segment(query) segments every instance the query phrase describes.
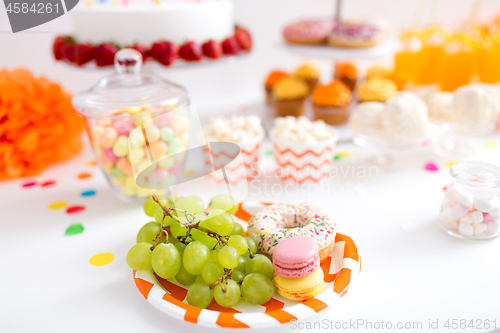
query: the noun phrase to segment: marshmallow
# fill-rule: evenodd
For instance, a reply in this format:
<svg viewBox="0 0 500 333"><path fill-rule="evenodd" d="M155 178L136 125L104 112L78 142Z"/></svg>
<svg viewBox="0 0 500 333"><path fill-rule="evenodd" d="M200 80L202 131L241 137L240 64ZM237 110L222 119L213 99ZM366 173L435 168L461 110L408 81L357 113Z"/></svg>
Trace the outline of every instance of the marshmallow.
<svg viewBox="0 0 500 333"><path fill-rule="evenodd" d="M469 213L467 214L461 218L460 217L460 222L462 223L473 224L474 222L474 218L472 213Z"/></svg>
<svg viewBox="0 0 500 333"><path fill-rule="evenodd" d="M473 223L475 224L479 224L479 223L483 222L483 213L480 211L474 211L472 214L473 219Z"/></svg>
<svg viewBox="0 0 500 333"><path fill-rule="evenodd" d="M473 224L473 234L476 235L482 234L486 232L488 227L488 225L484 223Z"/></svg>
<svg viewBox="0 0 500 333"><path fill-rule="evenodd" d="M458 203L454 205L451 210L453 214L457 216L458 217L462 217L466 215L469 211L470 210L466 207Z"/></svg>
<svg viewBox="0 0 500 333"><path fill-rule="evenodd" d="M463 223L459 223L459 225L458 229L459 233L465 236L472 236L473 234L473 226L469 224Z"/></svg>
<svg viewBox="0 0 500 333"><path fill-rule="evenodd" d="M456 197L457 202L458 202L464 206L471 208L474 202L474 197L460 194Z"/></svg>
<svg viewBox="0 0 500 333"><path fill-rule="evenodd" d="M479 211L488 213L493 207L493 204L487 199L477 199L477 197L474 201L474 208Z"/></svg>

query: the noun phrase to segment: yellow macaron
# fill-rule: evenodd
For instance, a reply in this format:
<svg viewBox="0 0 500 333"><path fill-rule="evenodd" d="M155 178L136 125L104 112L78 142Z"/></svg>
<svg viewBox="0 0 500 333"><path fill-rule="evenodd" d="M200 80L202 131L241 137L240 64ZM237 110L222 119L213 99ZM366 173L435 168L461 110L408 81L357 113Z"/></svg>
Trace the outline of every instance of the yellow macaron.
<svg viewBox="0 0 500 333"><path fill-rule="evenodd" d="M274 276L273 280L279 295L291 300L301 301L309 299L316 296L322 292L324 288L324 274L322 269L318 268L315 272L310 275L298 278L288 278L277 275Z"/></svg>

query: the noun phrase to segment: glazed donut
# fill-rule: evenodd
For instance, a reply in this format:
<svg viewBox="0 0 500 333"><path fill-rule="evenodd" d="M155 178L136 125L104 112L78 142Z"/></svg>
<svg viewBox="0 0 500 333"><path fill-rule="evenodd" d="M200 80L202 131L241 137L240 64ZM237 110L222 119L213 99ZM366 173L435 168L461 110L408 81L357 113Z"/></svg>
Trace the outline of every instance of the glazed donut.
<svg viewBox="0 0 500 333"><path fill-rule="evenodd" d="M377 45L383 40L386 34L384 29L379 25L372 23L342 22L335 25L333 31L328 39L328 43L332 46L351 48L365 48Z"/></svg>
<svg viewBox="0 0 500 333"><path fill-rule="evenodd" d="M288 42L300 44L320 44L325 42L327 38L331 33L333 28L333 20L322 19L324 20L305 20L290 24L285 27L283 31L283 36Z"/></svg>
<svg viewBox="0 0 500 333"><path fill-rule="evenodd" d="M247 231L247 235L260 244L262 253L266 255L271 256L275 247L280 241L290 237L299 236L303 236L312 238L317 241L319 250L320 262L324 261L328 256L334 247L336 234L335 227L335 223L319 208L302 203L301 204L287 203L272 204L253 216L249 222Z"/></svg>

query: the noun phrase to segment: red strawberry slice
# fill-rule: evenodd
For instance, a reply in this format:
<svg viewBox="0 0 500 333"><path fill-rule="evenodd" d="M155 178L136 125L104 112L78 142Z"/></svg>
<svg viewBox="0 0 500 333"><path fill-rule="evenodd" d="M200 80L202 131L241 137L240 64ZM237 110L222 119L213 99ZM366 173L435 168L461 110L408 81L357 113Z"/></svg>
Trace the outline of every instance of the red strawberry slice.
<svg viewBox="0 0 500 333"><path fill-rule="evenodd" d="M228 37L222 42L222 46L224 54L235 55L239 53L240 49L239 45L237 41L234 37Z"/></svg>
<svg viewBox="0 0 500 333"><path fill-rule="evenodd" d="M66 44L73 44L74 42L73 38L68 36L58 36L54 41L52 50L55 58L57 60L61 60L65 58L64 53L64 48Z"/></svg>
<svg viewBox="0 0 500 333"><path fill-rule="evenodd" d="M103 43L99 45L98 45L95 50L95 55L96 65L100 67L112 65L114 64L114 57L116 53L119 50L113 44L107 43Z"/></svg>
<svg viewBox="0 0 500 333"><path fill-rule="evenodd" d="M180 49L179 54L181 58L187 61L200 61L203 55L202 49L199 44L196 43L192 41L189 41L182 45Z"/></svg>
<svg viewBox="0 0 500 333"><path fill-rule="evenodd" d="M81 66L89 62L94 59L95 53L95 48L90 44L87 43L83 44L75 44L75 63L79 66Z"/></svg>
<svg viewBox="0 0 500 333"><path fill-rule="evenodd" d="M152 45L151 52L151 56L156 60L162 64L168 66L172 64L175 60L179 53L179 49L175 43L164 41L162 42L157 42Z"/></svg>
<svg viewBox="0 0 500 333"><path fill-rule="evenodd" d="M129 47L130 48L134 49L141 53L143 61L144 62L146 60L147 56L147 50L145 46L141 44L135 44Z"/></svg>
<svg viewBox="0 0 500 333"><path fill-rule="evenodd" d="M250 33L246 30L238 27L234 36L238 43L239 47L243 50L251 50L252 46L252 41Z"/></svg>
<svg viewBox="0 0 500 333"><path fill-rule="evenodd" d="M202 45L203 53L206 57L213 59L216 59L222 56L222 47L221 43L214 40L209 40Z"/></svg>

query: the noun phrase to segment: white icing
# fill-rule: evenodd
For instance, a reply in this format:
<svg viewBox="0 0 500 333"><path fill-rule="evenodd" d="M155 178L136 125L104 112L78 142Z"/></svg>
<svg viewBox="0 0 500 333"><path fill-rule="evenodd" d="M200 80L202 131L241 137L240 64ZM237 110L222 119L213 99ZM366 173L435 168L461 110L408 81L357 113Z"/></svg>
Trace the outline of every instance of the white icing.
<svg viewBox="0 0 500 333"><path fill-rule="evenodd" d="M432 120L439 122L446 122L451 121L452 117L452 113L453 93L449 92L433 92L424 96L424 100L428 108L429 116Z"/></svg>
<svg viewBox="0 0 500 333"><path fill-rule="evenodd" d="M454 95L452 107L453 122L460 127L467 129L484 129L493 126L498 115L499 107L499 103L498 90L489 85L481 84L471 84L473 85L464 86L457 89Z"/></svg>
<svg viewBox="0 0 500 333"><path fill-rule="evenodd" d="M273 138L291 142L302 143L314 143L330 139L336 135L336 133L332 127L325 124L323 120L310 121L307 117L303 116L298 118L291 116L279 117L274 120L274 127L271 132Z"/></svg>
<svg viewBox="0 0 500 333"><path fill-rule="evenodd" d="M382 136L384 131L383 126L381 119L381 116L384 109L384 103L378 102L366 102L358 104L355 109L351 115L350 121L350 125L353 130L358 133L369 136Z"/></svg>
<svg viewBox="0 0 500 333"><path fill-rule="evenodd" d="M138 42L149 48L153 42L163 40L170 41L180 45L189 40L199 43L203 43L210 39L221 41L234 34L233 2L229 0L206 0L199 3L183 1L163 1L157 6L154 1L137 1L131 0L128 5L114 5L111 1L101 4L95 0L89 7L81 2L75 9L71 11L74 25L75 36L78 41L87 42L96 44L104 42L115 42L124 47Z"/></svg>
<svg viewBox="0 0 500 333"><path fill-rule="evenodd" d="M428 111L425 103L417 94L410 92L401 92L394 98L386 102L386 106L382 114L382 123L389 138L395 141L402 142L406 142L416 140L423 137L428 119Z"/></svg>
<svg viewBox="0 0 500 333"><path fill-rule="evenodd" d="M248 116L217 117L210 118L210 124L204 128L204 132L205 136L208 141L231 142L235 142L235 143L248 141L264 135L264 130L261 124L261 118L254 115Z"/></svg>

